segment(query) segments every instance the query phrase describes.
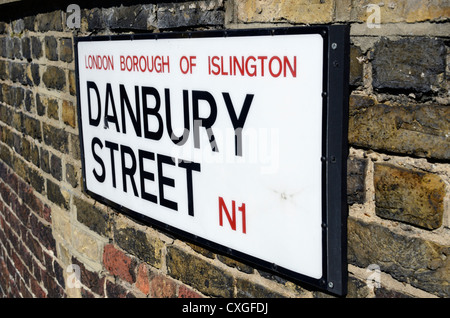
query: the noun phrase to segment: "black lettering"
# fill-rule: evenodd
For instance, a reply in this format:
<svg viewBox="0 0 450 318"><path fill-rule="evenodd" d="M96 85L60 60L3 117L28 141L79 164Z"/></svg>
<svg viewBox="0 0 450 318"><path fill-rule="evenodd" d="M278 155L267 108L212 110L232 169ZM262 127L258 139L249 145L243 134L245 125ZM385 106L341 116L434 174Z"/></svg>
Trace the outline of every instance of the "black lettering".
<svg viewBox="0 0 450 318"><path fill-rule="evenodd" d="M115 170L116 172L115 166L114 151L118 151L118 144L112 142L106 141L105 142L105 147L109 148L110 150L111 166L112 180L112 184L115 189L116 187L116 177Z"/></svg>
<svg viewBox="0 0 450 318"><path fill-rule="evenodd" d="M154 203L157 203L157 197L153 194L149 193L145 191L145 180L155 181L154 180L154 174L150 172L144 170L144 159L146 159L154 161L155 157L154 153L142 150L139 150L139 169L140 177L141 193L141 197L144 199Z"/></svg>
<svg viewBox="0 0 450 318"><path fill-rule="evenodd" d="M125 104L127 109L127 110L137 136L141 137L142 133L141 132L140 109L139 100L139 87L135 85L135 113L133 113L132 107L126 91L125 87L122 83L120 86L120 99L121 105L122 127L123 133L126 134L126 129L125 108Z"/></svg>
<svg viewBox="0 0 450 318"><path fill-rule="evenodd" d="M193 107L193 119L194 125L193 129L194 137L194 148L200 148L199 127L201 125L206 129L211 147L213 152L219 152L213 132L211 128L215 121L217 116L217 106L214 98L209 92L205 91L192 91ZM201 118L199 115L199 100L204 100L209 104L210 108L210 112L209 116L205 118Z"/></svg>
<svg viewBox="0 0 450 318"><path fill-rule="evenodd" d="M184 128L183 133L181 137L176 136L173 132L172 122L171 118L170 91L169 89L165 89L165 98L166 112L167 130L171 140L177 145L181 146L187 141L189 134L190 127L189 120L189 110L188 91L183 89L183 99L184 121Z"/></svg>
<svg viewBox="0 0 450 318"><path fill-rule="evenodd" d="M136 172L136 159L133 151L130 147L122 145L121 146L121 159L122 169L123 191L127 193L127 185L126 176L128 175L130 178L134 193L135 196L138 197L138 193L134 178L134 176ZM126 167L125 162L125 155L126 153L130 157L132 162L131 167Z"/></svg>
<svg viewBox="0 0 450 318"><path fill-rule="evenodd" d="M155 140L160 140L163 134L163 124L162 119L159 113L161 102L160 96L157 90L153 87L142 87L143 112L144 126L144 137ZM158 121L158 128L156 132L149 130L148 115L152 115L156 117ZM155 104L154 108L149 108L147 102L147 95L153 95L155 99Z"/></svg>
<svg viewBox="0 0 450 318"><path fill-rule="evenodd" d="M250 94L247 94L239 116L238 118L237 116L232 102L229 93L224 92L222 94L225 101L226 106L235 132L235 156L242 156L242 130L244 125L251 105L254 95Z"/></svg>
<svg viewBox="0 0 450 318"><path fill-rule="evenodd" d="M89 120L89 124L93 126L98 126L100 122L101 114L101 104L100 95L97 86L94 82L88 81L87 82L87 88L88 104ZM91 96L90 94L92 88L95 91L97 98L98 115L97 118L92 118L91 100Z"/></svg>
<svg viewBox="0 0 450 318"><path fill-rule="evenodd" d="M109 126L108 122L111 122L115 124L117 132L120 132L116 109L112 92L111 84L107 83L106 87L105 108L105 113L104 124L105 128L109 128ZM111 103L113 114L114 115L108 115L109 109L109 102L111 99Z"/></svg>
<svg viewBox="0 0 450 318"><path fill-rule="evenodd" d="M175 180L164 176L163 173L163 164L175 165L174 158L160 154L158 154L157 157L158 175L159 195L160 201L160 205L171 209L177 211L178 207L177 203L167 199L164 196L164 184L171 187L175 187Z"/></svg>
<svg viewBox="0 0 450 318"><path fill-rule="evenodd" d="M100 165L102 169L102 173L100 174L97 173L95 169L93 169L93 173L98 182L99 182L103 183L105 179L106 176L105 171L105 167L103 162L100 156L97 155L95 151L95 145L99 145L101 150L103 147L103 145L99 138L95 137L92 140L91 147L92 153L94 158Z"/></svg>
<svg viewBox="0 0 450 318"><path fill-rule="evenodd" d="M194 211L193 190L192 171L195 171L200 172L201 168L199 163L180 160L178 166L186 169L187 186L188 202L188 213L190 216L194 216Z"/></svg>

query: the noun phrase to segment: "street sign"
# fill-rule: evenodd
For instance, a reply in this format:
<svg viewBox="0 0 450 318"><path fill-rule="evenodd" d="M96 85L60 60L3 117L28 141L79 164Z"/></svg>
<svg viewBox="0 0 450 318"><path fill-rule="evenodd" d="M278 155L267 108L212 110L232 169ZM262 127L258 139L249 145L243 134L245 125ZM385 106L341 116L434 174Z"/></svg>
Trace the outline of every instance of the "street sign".
<svg viewBox="0 0 450 318"><path fill-rule="evenodd" d="M346 204L345 182L347 146L346 142L348 28L343 26L321 26L313 27L88 37L76 38L76 65L80 136L82 148L84 186L87 193L129 215L229 255L339 295L345 294L346 286L345 240Z"/></svg>

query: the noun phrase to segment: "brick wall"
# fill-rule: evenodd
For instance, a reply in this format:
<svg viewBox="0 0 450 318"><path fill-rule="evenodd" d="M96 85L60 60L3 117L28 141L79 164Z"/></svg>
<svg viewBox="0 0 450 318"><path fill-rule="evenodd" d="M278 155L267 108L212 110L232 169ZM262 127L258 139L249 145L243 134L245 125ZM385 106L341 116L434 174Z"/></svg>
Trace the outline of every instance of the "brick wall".
<svg viewBox="0 0 450 318"><path fill-rule="evenodd" d="M351 24L351 51L349 124L348 196L349 212L348 227L349 297L450 297L450 207L450 109L449 62L450 6L448 1L391 1L372 9L370 1L294 0L213 0L209 1L167 3L157 1L124 5L81 1L81 25L76 28L68 28L66 8L69 3L53 4L43 1L38 7L25 0L0 5L0 296L9 297L323 297L327 295L271 274L143 225L88 197L82 190L74 66L73 37L94 34L117 34L125 32L160 32L230 28L269 27L314 24L347 23ZM374 12L380 15L379 25L370 25Z"/></svg>

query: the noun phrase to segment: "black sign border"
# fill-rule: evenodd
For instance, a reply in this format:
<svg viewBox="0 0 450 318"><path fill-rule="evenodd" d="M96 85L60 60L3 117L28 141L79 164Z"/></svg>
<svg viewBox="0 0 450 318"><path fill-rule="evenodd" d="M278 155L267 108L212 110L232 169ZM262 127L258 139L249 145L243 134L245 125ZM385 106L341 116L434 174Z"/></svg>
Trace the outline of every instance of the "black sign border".
<svg viewBox="0 0 450 318"><path fill-rule="evenodd" d="M81 107L77 106L82 168L83 191L97 201L107 205L147 225L152 226L188 241L218 252L271 273L290 279L300 284L305 284L314 290L322 291L339 296L345 296L347 292L348 273L347 268L347 218L348 214L346 177L347 173L348 141L347 135L348 129L349 37L349 25L318 25L316 26L222 30L135 34L74 37L76 86L77 92L77 105L80 105L80 93L78 54L78 43L86 41L99 41L188 38L227 37L302 34L320 34L324 40L323 82L322 165L322 222L323 250L322 278L316 279L293 271L192 234L131 210L87 189L84 154L83 133L81 117Z"/></svg>

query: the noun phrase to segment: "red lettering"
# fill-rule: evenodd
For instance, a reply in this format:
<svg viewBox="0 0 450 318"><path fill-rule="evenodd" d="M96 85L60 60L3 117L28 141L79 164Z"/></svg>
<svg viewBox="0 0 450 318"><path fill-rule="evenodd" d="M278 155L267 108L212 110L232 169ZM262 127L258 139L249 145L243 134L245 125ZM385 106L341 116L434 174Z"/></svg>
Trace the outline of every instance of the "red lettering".
<svg viewBox="0 0 450 318"><path fill-rule="evenodd" d="M232 212L231 210L232 215L231 216L226 205L223 198L219 196L219 225L223 227L223 215L224 211L227 218L231 228L234 231L236 231L236 203L233 199L232 202ZM237 209L242 213L242 231L245 235L246 233L246 208L245 203L241 203L243 204Z"/></svg>
<svg viewBox="0 0 450 318"><path fill-rule="evenodd" d="M150 73L154 72L161 73L166 72L166 67L168 72L170 72L170 68L169 57L159 56L138 56L134 55L132 56L128 55L126 56L120 55L120 67L121 71L138 72L150 72Z"/></svg>
<svg viewBox="0 0 450 318"><path fill-rule="evenodd" d="M291 72L291 75L295 78L297 74L297 60L295 55L293 60L294 64L293 68L288 58L285 55L284 60L284 64L283 68L284 72L284 77L286 77L286 70L288 66Z"/></svg>
<svg viewBox="0 0 450 318"><path fill-rule="evenodd" d="M249 71L249 66L248 68L249 60L257 61L255 60L257 59L253 56L249 56L251 57L248 57L245 64L245 68L247 73L250 77L253 77L257 75L257 69L255 64L250 65L252 72Z"/></svg>
<svg viewBox="0 0 450 318"><path fill-rule="evenodd" d="M113 56L102 55L104 56L99 55L93 56L95 55L87 55L89 56L85 56L85 65L86 69L107 70L114 70Z"/></svg>
<svg viewBox="0 0 450 318"><path fill-rule="evenodd" d="M274 56L270 59L269 64L269 70L270 74L274 77L279 77L282 71L282 63L279 57L278 56ZM278 73L273 73L272 62L277 59L279 67L278 68Z"/></svg>
<svg viewBox="0 0 450 318"><path fill-rule="evenodd" d="M219 58L218 56L213 56L212 58L211 65L215 67L216 71L213 70L212 73L215 75L219 75L220 73L220 66L216 63L215 62L215 61L220 59Z"/></svg>

